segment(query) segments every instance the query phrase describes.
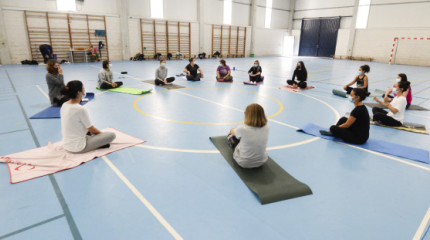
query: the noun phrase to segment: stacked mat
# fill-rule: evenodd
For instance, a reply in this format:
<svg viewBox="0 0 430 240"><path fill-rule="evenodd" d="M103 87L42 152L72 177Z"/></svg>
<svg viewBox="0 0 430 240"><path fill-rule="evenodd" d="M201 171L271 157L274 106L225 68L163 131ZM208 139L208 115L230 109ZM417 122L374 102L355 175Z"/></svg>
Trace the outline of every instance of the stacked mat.
<svg viewBox="0 0 430 240"><path fill-rule="evenodd" d="M312 194L311 189L305 184L299 181L289 174L274 161L269 157L268 161L262 166L258 168L245 169L239 166L233 158L233 149L230 147L226 136L220 136L216 137L210 137L210 139L233 169L252 192L256 194L262 204L266 204L293 198L295 198Z"/></svg>

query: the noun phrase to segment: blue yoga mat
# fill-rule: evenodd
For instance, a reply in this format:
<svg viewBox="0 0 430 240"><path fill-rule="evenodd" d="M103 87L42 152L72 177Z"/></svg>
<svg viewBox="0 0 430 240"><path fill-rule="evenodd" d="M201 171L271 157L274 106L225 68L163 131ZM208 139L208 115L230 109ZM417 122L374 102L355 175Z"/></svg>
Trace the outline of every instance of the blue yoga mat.
<svg viewBox="0 0 430 240"><path fill-rule="evenodd" d="M51 106L41 111L30 117L30 119L45 119L56 118L60 118L60 111L61 107L57 106ZM88 92L85 97L85 98L89 98L87 102L81 102L81 105L84 105L90 101L94 99L94 93Z"/></svg>
<svg viewBox="0 0 430 240"><path fill-rule="evenodd" d="M385 141L373 139L369 139L365 144L359 145L351 144L359 147L373 151L387 154L404 158L421 162L429 164L429 153L427 150L411 147ZM336 141L343 142L341 139L330 136L325 136L320 134L319 130L324 130L328 131L328 129L321 127L311 123L307 124L297 131L301 132L322 138Z"/></svg>

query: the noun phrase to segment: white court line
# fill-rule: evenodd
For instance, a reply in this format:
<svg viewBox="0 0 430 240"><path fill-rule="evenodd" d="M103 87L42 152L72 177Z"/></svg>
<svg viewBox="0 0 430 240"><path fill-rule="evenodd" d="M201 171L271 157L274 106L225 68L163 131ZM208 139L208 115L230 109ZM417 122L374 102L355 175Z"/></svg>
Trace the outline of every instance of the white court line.
<svg viewBox="0 0 430 240"><path fill-rule="evenodd" d="M430 207L429 207L426 214L425 215L422 221L413 238L413 240L420 240L427 225L430 219Z"/></svg>
<svg viewBox="0 0 430 240"><path fill-rule="evenodd" d="M181 240L183 239L176 231L161 215L152 205L137 189L120 171L106 156L102 156L104 160L108 165L135 195L147 208L153 215L163 226L176 240Z"/></svg>
<svg viewBox="0 0 430 240"><path fill-rule="evenodd" d="M43 95L48 99L49 99L49 97L46 93L40 86L41 85L36 85L36 86Z"/></svg>
<svg viewBox="0 0 430 240"><path fill-rule="evenodd" d="M142 148L159 150L168 151L178 152L195 153L215 154L219 154L219 150L205 150L187 149L173 148L165 147L153 146L145 144L139 144L141 145L136 145L136 147L140 147ZM312 142L317 140L321 138L315 137L310 139L290 144L283 145L270 147L269 147L265 149L269 151L271 150L275 150L293 147Z"/></svg>

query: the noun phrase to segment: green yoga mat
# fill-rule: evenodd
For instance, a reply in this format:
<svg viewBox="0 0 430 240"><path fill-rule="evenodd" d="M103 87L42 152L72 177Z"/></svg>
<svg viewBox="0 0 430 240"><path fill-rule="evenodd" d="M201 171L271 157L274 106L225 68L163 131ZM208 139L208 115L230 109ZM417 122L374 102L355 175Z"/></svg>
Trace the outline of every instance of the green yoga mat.
<svg viewBox="0 0 430 240"><path fill-rule="evenodd" d="M226 136L219 136L217 137L210 137L211 140L227 161L251 191L252 191L259 197L261 204L266 204L288 199L295 198L312 194L311 189L305 184L299 181L289 174L269 157L268 161L262 166L258 168L246 169L239 166L233 158L233 149L229 146L228 141Z"/></svg>
<svg viewBox="0 0 430 240"><path fill-rule="evenodd" d="M143 80L143 82L151 84L159 87L162 87L168 89L179 89L184 88L186 87L174 84L157 85L155 85L155 84L154 80Z"/></svg>
<svg viewBox="0 0 430 240"><path fill-rule="evenodd" d="M347 98L347 93L345 91L333 89L332 92L333 94L341 97Z"/></svg>
<svg viewBox="0 0 430 240"><path fill-rule="evenodd" d="M125 87L117 87L119 88L108 89L104 89L96 88L99 90L115 92L130 94L136 95L140 95L149 93L153 90L152 89L148 90L144 90L140 89Z"/></svg>
<svg viewBox="0 0 430 240"><path fill-rule="evenodd" d="M412 105L407 109L410 110L427 111L429 111L429 109L416 105ZM378 103L365 103L363 104L369 107L374 108L372 107L386 108L386 107Z"/></svg>

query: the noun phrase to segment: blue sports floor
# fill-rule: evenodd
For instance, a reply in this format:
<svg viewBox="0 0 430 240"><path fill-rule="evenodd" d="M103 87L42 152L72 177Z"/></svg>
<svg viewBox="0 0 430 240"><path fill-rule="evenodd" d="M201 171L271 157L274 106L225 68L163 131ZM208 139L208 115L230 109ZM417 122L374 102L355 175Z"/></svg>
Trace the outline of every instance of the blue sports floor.
<svg viewBox="0 0 430 240"><path fill-rule="evenodd" d="M96 91L98 72L102 63L62 65L66 81L78 79L84 82L87 92L96 92L96 99L86 105L96 128L112 127L148 141L144 144L116 152L69 170L21 183L10 184L6 164L0 164L0 239L275 239L411 239L415 236L419 239L428 224L425 217L430 205L430 165L363 150L299 133L295 130L309 122L328 127L346 112L350 112L354 106L348 100L331 94L333 88L340 89L354 78L363 62L314 58L261 57L261 61L265 83L259 86L242 85L248 80L247 71L255 59L226 59L231 68L235 67L233 83L217 83L214 77L218 60L196 60L206 75L202 82L190 82L178 77L175 83L187 87L179 90L168 90L141 82L154 78L154 72L160 63L156 61L132 62L113 62L114 77L126 86L153 90L152 94L140 96ZM270 118L269 155L290 174L311 187L312 195L265 205L261 205L257 198L245 185L211 143L208 137L225 134L244 119L243 111L247 105L256 102L261 104ZM61 140L60 119L31 120L27 118L49 106L44 66L0 65L0 156L38 147ZM398 73L406 73L412 84L414 103L430 109L430 67L392 65L371 62L369 77L371 90L391 87ZM371 125L371 137L430 150L430 136ZM304 61L309 73L309 84L317 88L297 93L277 89L290 77L298 59ZM430 111L407 111L405 121L426 124L430 129ZM180 74L188 61L168 61L169 75ZM120 71L127 71L129 75L119 75Z"/></svg>

